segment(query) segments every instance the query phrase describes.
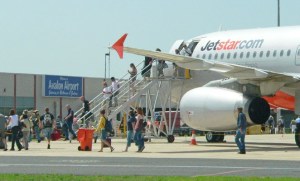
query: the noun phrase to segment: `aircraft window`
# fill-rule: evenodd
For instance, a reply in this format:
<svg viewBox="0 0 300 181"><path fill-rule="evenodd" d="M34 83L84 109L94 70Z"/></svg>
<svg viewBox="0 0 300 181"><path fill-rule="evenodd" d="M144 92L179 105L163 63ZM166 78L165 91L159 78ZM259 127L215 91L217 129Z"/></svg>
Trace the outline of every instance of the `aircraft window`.
<svg viewBox="0 0 300 181"><path fill-rule="evenodd" d="M274 49L273 56L274 57L275 57L277 53L276 49L275 51Z"/></svg>
<svg viewBox="0 0 300 181"><path fill-rule="evenodd" d="M250 54L250 52L247 52L246 57L247 58L249 58Z"/></svg>
<svg viewBox="0 0 300 181"><path fill-rule="evenodd" d="M243 52L240 53L240 58L243 58Z"/></svg>
<svg viewBox="0 0 300 181"><path fill-rule="evenodd" d="M269 57L270 55L270 51L268 50L266 54L266 57Z"/></svg>
<svg viewBox="0 0 300 181"><path fill-rule="evenodd" d="M231 54L229 52L227 55L227 59L230 59Z"/></svg>
<svg viewBox="0 0 300 181"><path fill-rule="evenodd" d="M299 48L297 55L300 56L300 50Z"/></svg>
<svg viewBox="0 0 300 181"><path fill-rule="evenodd" d="M283 56L284 52L284 50L281 50L280 52L280 56Z"/></svg>
<svg viewBox="0 0 300 181"><path fill-rule="evenodd" d="M234 60L237 56L237 52L235 52L233 56Z"/></svg>
<svg viewBox="0 0 300 181"><path fill-rule="evenodd" d="M224 57L224 53L222 53L220 58L223 59Z"/></svg>
<svg viewBox="0 0 300 181"><path fill-rule="evenodd" d="M291 50L288 50L287 52L287 56L290 56L291 52Z"/></svg>
<svg viewBox="0 0 300 181"><path fill-rule="evenodd" d="M208 59L210 60L212 58L212 54L209 54Z"/></svg>
<svg viewBox="0 0 300 181"><path fill-rule="evenodd" d="M253 53L253 58L255 58L257 53L256 51L254 52Z"/></svg>
<svg viewBox="0 0 300 181"><path fill-rule="evenodd" d="M206 58L206 54L203 54L202 57L202 59L205 59Z"/></svg>
<svg viewBox="0 0 300 181"><path fill-rule="evenodd" d="M217 59L218 57L218 53L216 53L214 57L214 59Z"/></svg>
<svg viewBox="0 0 300 181"><path fill-rule="evenodd" d="M263 51L261 51L259 55L261 59L263 56Z"/></svg>

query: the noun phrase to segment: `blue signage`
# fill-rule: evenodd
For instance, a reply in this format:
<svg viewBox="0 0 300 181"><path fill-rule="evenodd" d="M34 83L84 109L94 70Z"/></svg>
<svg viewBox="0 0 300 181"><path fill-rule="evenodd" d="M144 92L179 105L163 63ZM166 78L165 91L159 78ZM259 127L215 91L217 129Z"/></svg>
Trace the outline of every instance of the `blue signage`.
<svg viewBox="0 0 300 181"><path fill-rule="evenodd" d="M77 97L75 98L82 96L83 85L83 81L82 77L76 77L58 76L48 75L44 75L43 78L43 96L56 97Z"/></svg>

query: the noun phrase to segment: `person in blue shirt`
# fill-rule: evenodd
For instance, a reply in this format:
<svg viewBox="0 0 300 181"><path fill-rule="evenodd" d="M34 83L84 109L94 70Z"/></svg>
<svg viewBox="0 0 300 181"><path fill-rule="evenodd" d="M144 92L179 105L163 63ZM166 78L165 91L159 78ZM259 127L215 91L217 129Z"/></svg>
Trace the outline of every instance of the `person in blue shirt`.
<svg viewBox="0 0 300 181"><path fill-rule="evenodd" d="M247 124L246 119L245 113L244 115L242 106L237 108L238 112L237 125L237 129L236 134L235 141L239 149L239 154L246 154L245 145L245 137Z"/></svg>
<svg viewBox="0 0 300 181"><path fill-rule="evenodd" d="M299 130L300 128L300 114L296 120L295 119L296 126Z"/></svg>

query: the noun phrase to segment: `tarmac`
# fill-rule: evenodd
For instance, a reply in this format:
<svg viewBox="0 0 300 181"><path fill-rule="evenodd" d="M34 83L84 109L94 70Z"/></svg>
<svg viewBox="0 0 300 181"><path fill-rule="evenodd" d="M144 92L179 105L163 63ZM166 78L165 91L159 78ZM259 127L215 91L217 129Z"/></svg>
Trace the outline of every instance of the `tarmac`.
<svg viewBox="0 0 300 181"><path fill-rule="evenodd" d="M294 136L293 134L275 134L271 135L246 135L246 144L247 154L243 155L237 154L238 150L234 141L234 135L229 135L225 136L225 141L221 143L207 143L204 136L196 136L197 145L191 145L191 137L175 137L175 140L172 144L167 142L166 138L152 138L150 142L145 142L145 150L141 153L137 153L137 148L133 143L127 152L122 152L125 148L126 142L126 138L112 138L112 146L116 149L111 153L109 148L104 148L104 152L98 152L100 148L100 139L92 147L92 151L78 151L78 146L81 144L76 140L74 140L70 143L67 141L60 140L56 141L51 141L51 149L47 149L47 142L45 141L38 143L34 140L29 143L29 150L13 151L4 151L0 150L0 156L40 156L63 157L120 157L165 158L186 158L229 159L270 160L281 160L300 161L299 148L295 145ZM10 147L12 142L8 142L8 150Z"/></svg>

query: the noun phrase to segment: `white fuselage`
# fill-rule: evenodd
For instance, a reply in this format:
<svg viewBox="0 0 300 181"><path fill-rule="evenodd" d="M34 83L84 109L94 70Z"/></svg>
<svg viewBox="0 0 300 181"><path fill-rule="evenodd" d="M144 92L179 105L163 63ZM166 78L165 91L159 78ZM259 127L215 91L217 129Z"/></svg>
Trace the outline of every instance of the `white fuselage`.
<svg viewBox="0 0 300 181"><path fill-rule="evenodd" d="M258 29L242 30L224 31L207 34L193 38L188 42L199 41L193 52L192 57L200 58L209 61L217 61L241 65L278 72L295 73L300 73L300 26L295 26L293 27L267 28ZM201 68L196 66L194 64L189 67L184 67L196 70Z"/></svg>

